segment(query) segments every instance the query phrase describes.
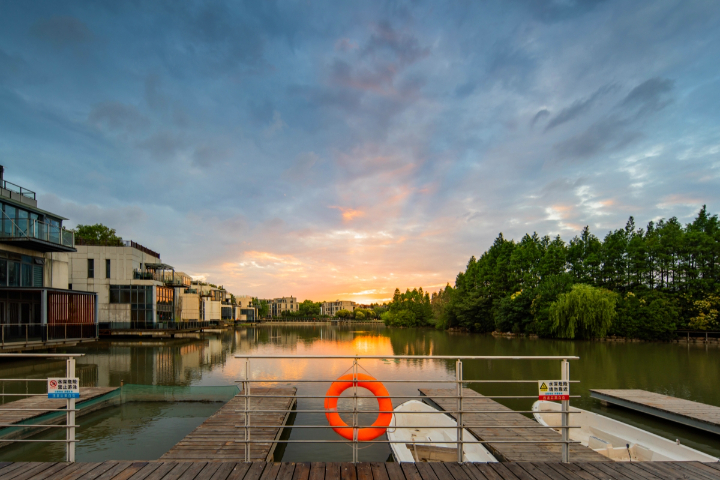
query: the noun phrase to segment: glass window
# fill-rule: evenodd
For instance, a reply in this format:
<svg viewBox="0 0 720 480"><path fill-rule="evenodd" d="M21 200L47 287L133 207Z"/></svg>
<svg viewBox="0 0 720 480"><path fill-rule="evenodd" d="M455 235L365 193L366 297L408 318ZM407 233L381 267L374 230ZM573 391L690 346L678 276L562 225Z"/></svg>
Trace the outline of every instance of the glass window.
<svg viewBox="0 0 720 480"><path fill-rule="evenodd" d="M32 266L33 272L32 276L33 274L32 285L34 287L42 287L43 285L43 269L42 265L34 265Z"/></svg>
<svg viewBox="0 0 720 480"><path fill-rule="evenodd" d="M29 212L18 208L17 213L17 224L19 229L23 235L26 235L28 231L28 224Z"/></svg>
<svg viewBox="0 0 720 480"><path fill-rule="evenodd" d="M120 303L120 287L118 286L112 285L110 286L109 295L109 303L113 304L117 304Z"/></svg>
<svg viewBox="0 0 720 480"><path fill-rule="evenodd" d="M16 211L15 207L8 205L4 205L3 225L5 235L9 236L13 236L14 232L14 223L16 219Z"/></svg>
<svg viewBox="0 0 720 480"><path fill-rule="evenodd" d="M88 278L94 278L94 259L88 259L87 264L88 274Z"/></svg>
<svg viewBox="0 0 720 480"><path fill-rule="evenodd" d="M145 288L142 288L138 290L137 295L137 303L143 305L145 304Z"/></svg>
<svg viewBox="0 0 720 480"><path fill-rule="evenodd" d="M8 267L8 286L19 286L20 280L20 262L10 261Z"/></svg>
<svg viewBox="0 0 720 480"><path fill-rule="evenodd" d="M7 260L3 259L0 259L0 286L6 286L7 284Z"/></svg>
<svg viewBox="0 0 720 480"><path fill-rule="evenodd" d="M32 266L27 264L22 264L21 287L28 287L32 286Z"/></svg>
<svg viewBox="0 0 720 480"><path fill-rule="evenodd" d="M131 303L130 300L130 287L128 286L123 286L120 291L120 303L124 304L128 304Z"/></svg>
<svg viewBox="0 0 720 480"><path fill-rule="evenodd" d="M106 278L109 279L111 278L111 261L110 259L106 259L105 265L106 269Z"/></svg>

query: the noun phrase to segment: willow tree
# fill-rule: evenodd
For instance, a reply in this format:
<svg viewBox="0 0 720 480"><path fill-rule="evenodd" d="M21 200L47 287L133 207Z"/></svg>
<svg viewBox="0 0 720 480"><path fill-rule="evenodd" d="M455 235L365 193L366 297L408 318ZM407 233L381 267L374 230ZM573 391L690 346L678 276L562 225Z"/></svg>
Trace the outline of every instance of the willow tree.
<svg viewBox="0 0 720 480"><path fill-rule="evenodd" d="M616 310L617 294L605 289L583 284L575 284L570 292L559 295L557 300L550 306L549 316L553 330L559 338L597 338L606 336L616 316Z"/></svg>

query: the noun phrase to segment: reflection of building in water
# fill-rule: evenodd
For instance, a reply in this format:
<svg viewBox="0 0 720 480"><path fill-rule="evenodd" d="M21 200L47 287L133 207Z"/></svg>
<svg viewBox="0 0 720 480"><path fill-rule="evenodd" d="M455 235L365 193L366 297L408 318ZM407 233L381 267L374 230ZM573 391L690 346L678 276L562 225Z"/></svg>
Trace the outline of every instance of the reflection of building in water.
<svg viewBox="0 0 720 480"><path fill-rule="evenodd" d="M196 339L140 341L122 341L103 342L101 349L87 352L85 356L78 359L78 365L96 365L97 386L117 386L122 381L127 384L158 385L188 385L202 378L203 371L210 370L213 366L225 364L228 354L234 342L231 334Z"/></svg>

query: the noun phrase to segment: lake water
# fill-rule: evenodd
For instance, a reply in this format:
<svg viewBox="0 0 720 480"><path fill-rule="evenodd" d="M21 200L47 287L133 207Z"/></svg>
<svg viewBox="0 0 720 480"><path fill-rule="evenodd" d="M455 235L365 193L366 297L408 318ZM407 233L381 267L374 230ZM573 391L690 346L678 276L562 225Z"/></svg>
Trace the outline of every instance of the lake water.
<svg viewBox="0 0 720 480"><path fill-rule="evenodd" d="M234 354L281 355L458 355L504 356L571 355L581 358L571 362L571 379L581 382L572 386L572 394L582 396L571 401L571 405L615 418L716 456L720 456L720 438L615 407L603 407L589 396L589 388L638 388L720 406L720 348L695 344L576 342L534 339L510 339L481 335L448 333L427 329L392 329L371 325L345 326L317 325L260 326L193 338L169 340L129 340L103 341L66 351L86 354L78 360L78 373L84 386L116 386L124 384L183 386L228 386L241 379L245 369L244 360L234 358ZM83 461L158 458L220 407L222 403L183 403L134 402L92 413L79 419L77 459ZM292 383L296 380L335 379L353 366L349 360L282 359L250 361L252 379L265 379L264 385L296 385L299 395L323 395L329 384ZM427 380L454 380L455 362L420 360L405 361L375 360L361 362L362 367L378 379L413 381L386 384L392 395L418 396L418 387L438 388ZM559 361L468 360L463 362L464 379L538 380L560 378ZM277 461L349 461L352 457L351 448L344 444L292 444L275 452ZM60 461L65 457L62 444L18 444L0 449L0 460L33 460ZM42 378L64 375L63 362L1 362L2 378ZM537 384L470 384L472 388L485 395L537 395ZM391 453L386 443L363 447L359 455L362 461L386 461ZM293 429L290 439L340 439L329 429ZM33 392L42 387L37 384L3 382L3 392ZM327 424L323 414L296 414L294 425ZM517 410L529 410L533 400L500 400L506 405ZM322 409L322 400L298 399L298 409ZM370 409L376 406L375 401L364 401L363 406Z"/></svg>

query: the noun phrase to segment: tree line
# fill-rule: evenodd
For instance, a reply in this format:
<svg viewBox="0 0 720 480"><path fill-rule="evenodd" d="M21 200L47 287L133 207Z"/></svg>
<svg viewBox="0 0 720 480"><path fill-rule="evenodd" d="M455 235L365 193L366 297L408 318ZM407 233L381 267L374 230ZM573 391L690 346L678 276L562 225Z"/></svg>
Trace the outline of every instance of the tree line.
<svg viewBox="0 0 720 480"><path fill-rule="evenodd" d="M390 325L434 325L441 329L458 328L479 332L493 331L535 334L546 337L571 338L587 338L611 335L652 340L672 338L677 330L705 330L720 329L718 313L720 309L720 225L717 215L710 215L704 205L694 220L684 226L676 217L649 223L645 228L638 228L631 216L624 228L608 232L602 240L591 233L588 227L567 243L560 238L526 234L520 241L508 240L500 233L489 249L478 258L471 257L465 270L459 273L455 282L429 297L429 315L424 297L421 303L417 297L421 290L396 295L387 308L394 315L385 322Z"/></svg>

